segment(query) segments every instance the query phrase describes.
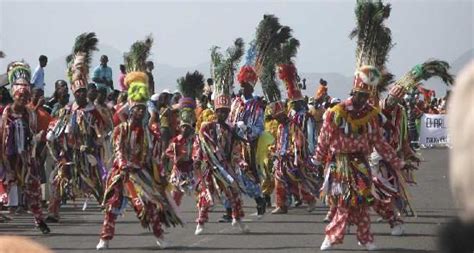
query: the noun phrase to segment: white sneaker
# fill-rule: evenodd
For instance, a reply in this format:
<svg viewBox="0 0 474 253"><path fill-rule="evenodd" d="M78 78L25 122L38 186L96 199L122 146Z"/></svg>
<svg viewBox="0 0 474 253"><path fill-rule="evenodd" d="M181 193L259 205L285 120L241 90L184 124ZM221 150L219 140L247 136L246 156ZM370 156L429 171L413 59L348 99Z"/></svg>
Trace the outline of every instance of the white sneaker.
<svg viewBox="0 0 474 253"><path fill-rule="evenodd" d="M195 231L195 235L199 235L203 233L204 229L204 224L198 224Z"/></svg>
<svg viewBox="0 0 474 253"><path fill-rule="evenodd" d="M365 246L368 251L372 251L377 250L377 246L373 243L375 242L370 242L366 244L365 245Z"/></svg>
<svg viewBox="0 0 474 253"><path fill-rule="evenodd" d="M109 245L109 241L107 240L100 239L100 240L96 247L97 250L101 250L108 249Z"/></svg>
<svg viewBox="0 0 474 253"><path fill-rule="evenodd" d="M394 236L400 236L404 234L404 228L403 224L399 224L395 226L394 226L391 231L391 235Z"/></svg>
<svg viewBox="0 0 474 253"><path fill-rule="evenodd" d="M377 249L377 247L373 242L365 244L366 245L362 244L359 240L358 242L358 245L362 247L367 247L365 248L369 251L372 251Z"/></svg>
<svg viewBox="0 0 474 253"><path fill-rule="evenodd" d="M323 251L330 250L332 246L328 236L326 236L322 244L321 245L320 250Z"/></svg>
<svg viewBox="0 0 474 253"><path fill-rule="evenodd" d="M156 242L159 248L161 249L165 249L169 247L170 246L170 242L167 241L163 238L165 237L162 237L158 238Z"/></svg>
<svg viewBox="0 0 474 253"><path fill-rule="evenodd" d="M236 227L237 225L238 227L242 233L249 233L249 228L239 220L233 219L232 224L232 226Z"/></svg>

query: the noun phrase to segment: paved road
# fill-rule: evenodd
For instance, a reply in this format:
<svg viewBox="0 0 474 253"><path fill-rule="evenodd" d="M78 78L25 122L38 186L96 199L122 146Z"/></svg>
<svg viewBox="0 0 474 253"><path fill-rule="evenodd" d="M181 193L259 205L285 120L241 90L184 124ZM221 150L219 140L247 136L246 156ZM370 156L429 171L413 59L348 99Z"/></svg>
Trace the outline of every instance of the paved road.
<svg viewBox="0 0 474 253"><path fill-rule="evenodd" d="M228 224L216 222L222 214L222 207L216 207L210 218L211 222L207 224L205 233L200 236L194 236L196 210L192 199L189 197L183 200L182 215L188 224L183 228L169 228L166 236L173 244L172 248L161 252L317 252L324 237L324 229L325 225L322 221L327 209L320 204L314 213L307 213L305 208L291 209L287 215L267 215L260 221L250 215L255 211L253 201L246 199L245 204L246 217L251 233L246 235L240 234ZM377 223L372 226L376 243L382 252L431 252L436 250L437 232L441 225L451 218L455 213L449 190L447 177L448 149L431 149L422 152L425 161L417 175L418 185L412 188L415 209L418 213L418 217L405 218L407 235L400 237L391 237L388 225L384 223ZM57 252L94 252L102 221L102 215L97 206L92 206L86 212L81 211L82 203L78 203L77 207L68 204L63 210L61 224L51 224L52 234L45 236L32 228L30 215L16 216L14 221L7 224L0 224L0 234L13 234L27 236L50 247ZM151 232L144 230L137 221L133 212L128 210L125 217L120 218L116 227L116 236L110 244L110 252L148 252L156 250L154 237ZM342 252L363 250L357 244L355 235L352 233L346 236L344 244L336 247L333 252ZM378 218L372 215L372 220Z"/></svg>

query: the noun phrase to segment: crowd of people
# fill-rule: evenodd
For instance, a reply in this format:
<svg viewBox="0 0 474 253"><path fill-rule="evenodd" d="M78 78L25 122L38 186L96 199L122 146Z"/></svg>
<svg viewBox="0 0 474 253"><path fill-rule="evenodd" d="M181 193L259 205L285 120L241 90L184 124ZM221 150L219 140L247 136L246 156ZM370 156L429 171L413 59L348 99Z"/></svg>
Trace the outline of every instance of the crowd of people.
<svg viewBox="0 0 474 253"><path fill-rule="evenodd" d="M101 64L89 75L89 66L98 41L94 32L79 35L68 59L68 81L57 80L52 98L44 99L44 74L47 58L40 56L40 67L32 74L29 65L21 60L8 64L9 89L3 87L1 91L1 143L0 204L15 213L27 208L33 215L36 226L44 234L51 232L47 224L61 220L61 206L68 201L84 198L84 209L89 201L96 201L104 210L104 220L96 249L106 249L114 236L117 217L131 205L143 227L152 229L160 248L168 247L162 226L178 226L184 223L177 211L185 194L194 196L197 206L195 235L206 233L210 208L221 202L226 211L222 218L245 233L251 231L243 221L243 195L253 199L259 218L266 214L283 215L289 212L291 206L306 205L308 212L313 212L317 199L328 205L326 235L320 250L327 250L342 242L349 226L356 226L358 243L370 250L376 249L370 226L369 209L373 209L390 227L392 236L404 234L403 217L414 213L408 187L415 182L413 174L420 161L410 142L410 124L419 117L420 109L416 94L420 81L438 75L447 83L452 83L448 63L431 60L415 66L397 81L388 81L389 74L384 65L387 52L376 54L359 54L350 97L343 100L329 96L329 83L322 78L314 97L303 96L302 89L306 87L305 80L300 78L294 60L299 43L293 36L289 27L281 25L274 15L265 15L258 26L255 41L249 45L244 64L239 68L241 59L245 55L243 40L239 38L222 54L217 46L211 49L211 77L206 79L197 71L187 73L177 81L178 91L155 92L156 85L151 74L153 63L147 60L153 41L151 37L135 42L125 55L118 84L122 91L115 90L107 56L100 57ZM358 29L359 40L368 41L367 36L381 36L377 33L363 34L365 29ZM254 95L255 85L262 85L263 96ZM51 172L45 165L46 158L55 161ZM441 109L445 106L432 102L429 110ZM49 188L49 198L42 202L42 192ZM375 3L359 1L360 9ZM12 216L2 214L1 221L9 221ZM278 83L283 83L285 88L281 92ZM47 204L47 216L41 209ZM273 195L275 208L270 211ZM373 8L388 8L385 4ZM240 87L234 89L235 79Z"/></svg>

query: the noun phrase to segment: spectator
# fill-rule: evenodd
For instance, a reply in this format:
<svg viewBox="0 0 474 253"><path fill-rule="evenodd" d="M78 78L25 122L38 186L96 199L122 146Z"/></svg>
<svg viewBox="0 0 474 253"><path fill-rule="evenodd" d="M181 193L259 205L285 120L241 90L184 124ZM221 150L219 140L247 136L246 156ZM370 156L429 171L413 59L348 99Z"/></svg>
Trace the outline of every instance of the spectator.
<svg viewBox="0 0 474 253"><path fill-rule="evenodd" d="M35 70L34 72L31 80L32 88L38 88L44 90L45 83L44 78L45 78L44 69L46 67L48 60L48 59L45 55L41 55L39 58L39 65Z"/></svg>
<svg viewBox="0 0 474 253"><path fill-rule="evenodd" d="M120 90L123 91L127 91L127 87L125 87L125 83L124 82L126 75L126 69L124 64L121 64L120 67L120 72L118 80Z"/></svg>
<svg viewBox="0 0 474 253"><path fill-rule="evenodd" d="M108 88L109 91L113 90L112 70L111 68L107 66L108 62L108 58L106 55L102 55L100 59L100 65L95 68L93 73L93 77L92 79L95 83L97 85L96 88L100 88L105 87L103 88Z"/></svg>
<svg viewBox="0 0 474 253"><path fill-rule="evenodd" d="M65 94L68 94L68 91L67 82L63 80L57 80L55 83L55 90L52 97L46 102L43 106L47 112L51 114L53 110L53 109L58 102L60 97L64 97Z"/></svg>
<svg viewBox="0 0 474 253"><path fill-rule="evenodd" d="M149 94L155 94L155 90L154 86L155 86L154 78L152 72L154 68L154 63L151 61L147 61L146 64L146 73L148 77L149 89Z"/></svg>
<svg viewBox="0 0 474 253"><path fill-rule="evenodd" d="M93 104L98 96L98 90L96 84L92 83L90 83L88 84L87 93L87 98L89 102ZM106 88L105 86L104 88Z"/></svg>

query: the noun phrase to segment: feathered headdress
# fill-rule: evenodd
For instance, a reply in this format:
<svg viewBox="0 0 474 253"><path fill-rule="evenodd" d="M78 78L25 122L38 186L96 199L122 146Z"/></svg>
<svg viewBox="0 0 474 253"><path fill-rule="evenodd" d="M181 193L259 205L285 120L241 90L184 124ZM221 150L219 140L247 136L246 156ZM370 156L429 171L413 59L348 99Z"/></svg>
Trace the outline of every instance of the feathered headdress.
<svg viewBox="0 0 474 253"><path fill-rule="evenodd" d="M192 126L196 123L196 116L194 110L196 106L196 98L202 95L204 87L204 78L202 74L197 71L192 72L194 73L187 73L185 77L182 77L177 80L179 89L182 95L182 97L179 101L180 110L179 114L180 118L180 125L186 124Z"/></svg>
<svg viewBox="0 0 474 253"><path fill-rule="evenodd" d="M299 80L296 67L295 66L293 60L297 53L300 43L296 38L290 37L287 41L282 44L280 52L278 59L278 73L279 77L283 82L285 84L289 100L296 101L304 99L298 84ZM290 34L291 37L291 31Z"/></svg>
<svg viewBox="0 0 474 253"><path fill-rule="evenodd" d="M393 75L386 70L385 65L388 59L388 53L394 45L392 42L391 34L391 30L385 26L384 22L390 16L391 8L391 4L384 4L379 0L358 0L356 6L355 12L357 24L356 28L350 33L350 39L357 38L356 57L356 69L368 65L376 67L381 72L381 76L377 88L373 91L378 97L378 93L384 91L393 80Z"/></svg>
<svg viewBox="0 0 474 253"><path fill-rule="evenodd" d="M290 64L283 64L279 65L278 69L278 73L279 77L284 83L286 87L288 95L288 98L292 101L296 101L304 99L304 98L297 84L297 78L298 80L297 72L296 68L293 63L288 63Z"/></svg>
<svg viewBox="0 0 474 253"><path fill-rule="evenodd" d="M153 44L153 39L151 35L148 35L145 40L141 41L137 41L134 43L132 45L129 52L124 54L124 60L127 74L125 78L124 83L126 88L130 87L131 84L135 82L139 82L144 84L148 87L148 77L146 73L146 61L150 54L151 48Z"/></svg>
<svg viewBox="0 0 474 253"><path fill-rule="evenodd" d="M88 81L89 75L89 67L91 63L92 59L92 52L98 50L97 46L98 40L95 33L92 32L88 33L84 33L76 37L74 46L71 54L66 57L66 61L68 68L68 75L70 79L71 87L73 93L82 88L87 88Z"/></svg>
<svg viewBox="0 0 474 253"><path fill-rule="evenodd" d="M280 64L279 71L279 75L286 84L291 84L292 87L286 89L291 90L292 96L298 94L293 91L300 90L296 85L298 81L296 71L292 59L296 54L299 46L299 41L292 37L292 31L290 27L281 25L277 17L273 15L264 15L257 28L255 42L257 54L255 64L256 71L262 85L263 92L271 107L280 108L285 108L280 106L281 100L281 95L276 78L276 69ZM274 106L275 103L279 105Z"/></svg>
<svg viewBox="0 0 474 253"><path fill-rule="evenodd" d="M444 61L434 60L430 60L423 63L424 64L419 64L414 67L400 79L396 81L391 91L390 90L390 95L397 97L402 97L406 92L411 90L422 80L427 80L433 76L437 76L441 78L446 85L452 85L454 81L454 77L449 72L450 65ZM401 92L397 86L403 87L404 92Z"/></svg>
<svg viewBox="0 0 474 253"><path fill-rule="evenodd" d="M258 25L256 32L255 44L256 50L255 70L262 85L263 92L267 101L270 103L281 100L281 94L277 83L275 79L276 75L275 71L277 62L278 54L280 50L281 44L285 42L290 36L291 29L286 26L282 26L279 22L278 18L273 15L264 15L263 18Z"/></svg>
<svg viewBox="0 0 474 253"><path fill-rule="evenodd" d="M237 76L237 79L241 86L245 84L249 84L253 86L253 87L256 85L258 78L253 66L253 62L255 58L256 54L256 49L254 44L251 44L248 50L247 49L246 61L244 66L242 66Z"/></svg>
<svg viewBox="0 0 474 253"><path fill-rule="evenodd" d="M381 76L380 72L377 68L373 66L366 65L357 69L354 75L353 91L362 92L372 94L374 93L380 80Z"/></svg>
<svg viewBox="0 0 474 253"><path fill-rule="evenodd" d="M7 68L8 81L11 85L11 94L14 98L18 94L26 93L30 94L31 67L28 64L22 61L17 61L9 64Z"/></svg>
<svg viewBox="0 0 474 253"><path fill-rule="evenodd" d="M214 103L216 109L221 108L230 108L231 102L231 93L233 89L234 78L234 74L239 63L244 53L244 43L241 38L237 38L234 43L234 46L227 49L226 52L227 58L222 53L218 52L219 47L215 46L211 48L211 60L212 64L211 69L211 73L215 81L214 88Z"/></svg>

